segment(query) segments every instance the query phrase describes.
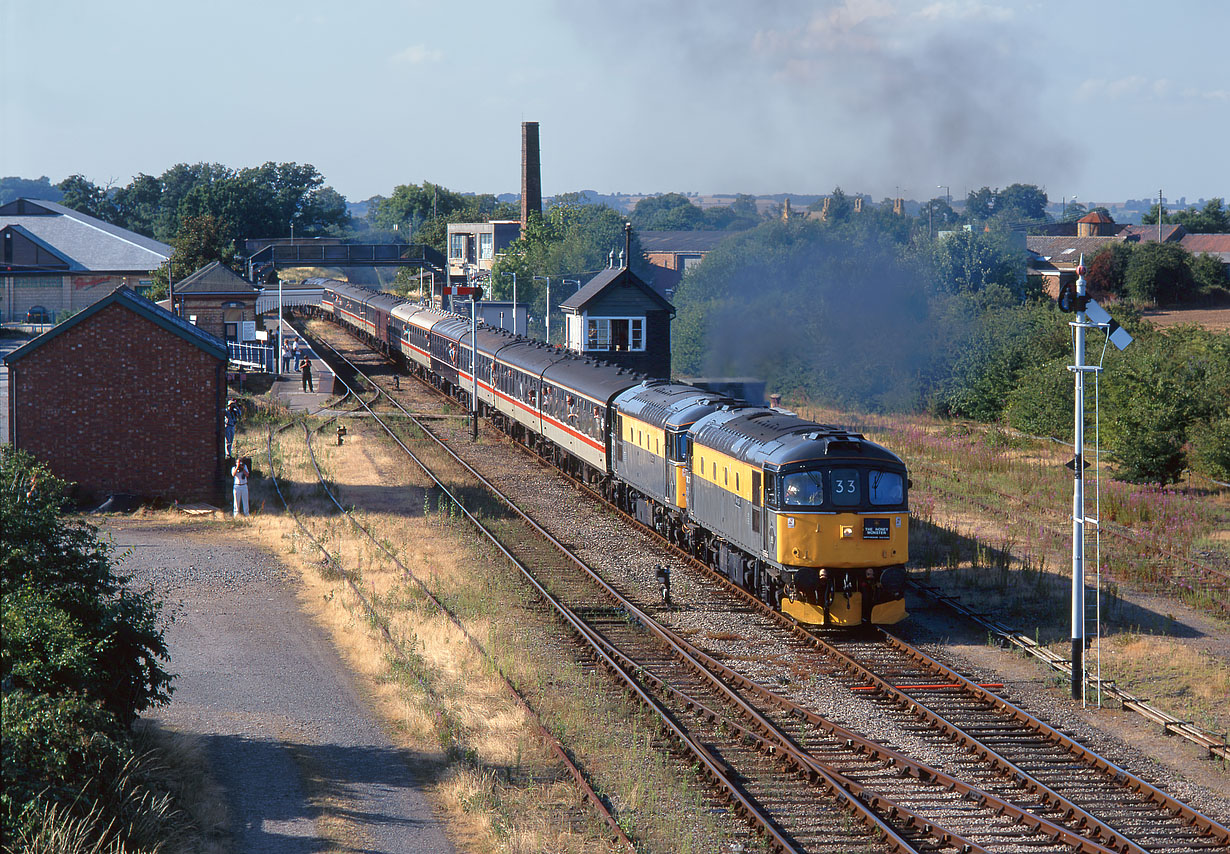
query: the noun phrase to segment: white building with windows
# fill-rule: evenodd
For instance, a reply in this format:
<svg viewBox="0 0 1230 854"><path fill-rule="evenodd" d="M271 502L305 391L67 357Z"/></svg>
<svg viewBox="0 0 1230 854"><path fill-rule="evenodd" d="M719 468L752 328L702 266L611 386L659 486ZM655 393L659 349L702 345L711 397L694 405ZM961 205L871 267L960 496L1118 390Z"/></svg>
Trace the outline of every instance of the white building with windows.
<svg viewBox="0 0 1230 854"><path fill-rule="evenodd" d="M469 273L489 272L493 267L497 254L503 252L509 245L520 237L520 223L515 220L496 220L483 223L451 223L447 224L448 268L450 283L462 284Z"/></svg>

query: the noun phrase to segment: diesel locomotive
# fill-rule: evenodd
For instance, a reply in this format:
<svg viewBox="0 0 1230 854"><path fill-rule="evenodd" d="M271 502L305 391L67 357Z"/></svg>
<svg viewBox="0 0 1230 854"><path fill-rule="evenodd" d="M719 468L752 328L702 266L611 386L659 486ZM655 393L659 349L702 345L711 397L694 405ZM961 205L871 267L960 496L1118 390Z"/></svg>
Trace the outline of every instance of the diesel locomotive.
<svg viewBox="0 0 1230 854"><path fill-rule="evenodd" d="M689 385L652 378L479 323L473 341L469 319L349 283L322 279L321 313L405 364L406 368L459 399L477 400L480 411L511 435L740 586L802 623L838 627L895 623L907 617L904 600L909 524L907 469L897 455L856 433L808 421L784 410L753 405Z"/></svg>

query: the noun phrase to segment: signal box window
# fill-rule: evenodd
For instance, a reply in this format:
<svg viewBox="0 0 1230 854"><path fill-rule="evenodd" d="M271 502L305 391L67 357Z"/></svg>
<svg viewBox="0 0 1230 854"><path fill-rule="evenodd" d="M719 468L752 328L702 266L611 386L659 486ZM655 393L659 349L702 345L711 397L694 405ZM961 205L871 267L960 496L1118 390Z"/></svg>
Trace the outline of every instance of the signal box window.
<svg viewBox="0 0 1230 854"><path fill-rule="evenodd" d="M493 245L494 235L491 233L479 233L479 256L480 260L491 260L493 257Z"/></svg>

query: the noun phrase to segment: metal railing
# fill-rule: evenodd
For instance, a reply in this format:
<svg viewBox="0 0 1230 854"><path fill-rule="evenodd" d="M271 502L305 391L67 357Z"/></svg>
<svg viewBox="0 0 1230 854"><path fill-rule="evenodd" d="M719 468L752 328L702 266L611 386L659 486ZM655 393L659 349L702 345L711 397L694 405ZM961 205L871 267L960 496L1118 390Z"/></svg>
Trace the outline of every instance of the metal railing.
<svg viewBox="0 0 1230 854"><path fill-rule="evenodd" d="M227 341L229 364L255 370L273 373L277 373L276 349L274 345Z"/></svg>

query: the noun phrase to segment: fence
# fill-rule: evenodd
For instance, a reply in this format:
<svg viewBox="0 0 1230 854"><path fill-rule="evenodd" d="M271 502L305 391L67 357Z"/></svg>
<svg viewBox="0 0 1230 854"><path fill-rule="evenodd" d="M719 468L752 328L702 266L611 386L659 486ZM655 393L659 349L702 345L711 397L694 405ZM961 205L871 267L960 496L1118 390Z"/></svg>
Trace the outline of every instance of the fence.
<svg viewBox="0 0 1230 854"><path fill-rule="evenodd" d="M273 373L277 373L276 347L272 345L234 342L227 341L229 364L251 369Z"/></svg>

